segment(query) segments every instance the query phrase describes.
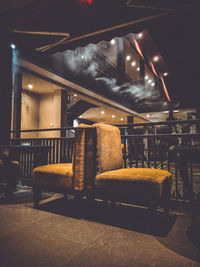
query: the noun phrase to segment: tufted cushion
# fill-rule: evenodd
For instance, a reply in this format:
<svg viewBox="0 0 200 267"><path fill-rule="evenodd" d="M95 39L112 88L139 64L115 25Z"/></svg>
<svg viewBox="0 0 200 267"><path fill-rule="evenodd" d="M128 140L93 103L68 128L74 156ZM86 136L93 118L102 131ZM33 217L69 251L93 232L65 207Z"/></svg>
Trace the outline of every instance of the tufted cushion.
<svg viewBox="0 0 200 267"><path fill-rule="evenodd" d="M36 185L40 185L52 187L62 188L66 188L71 189L72 187L73 181L73 177L72 164L70 163L63 163L61 164L54 164L41 166L34 168L33 173L33 183Z"/></svg>
<svg viewBox="0 0 200 267"><path fill-rule="evenodd" d="M97 174L107 171L118 169L122 168L123 164L121 141L120 132L118 128L113 126L100 123L96 123L91 126L96 127L97 134L96 147L96 162Z"/></svg>
<svg viewBox="0 0 200 267"><path fill-rule="evenodd" d="M171 186L171 182L172 176L168 171L155 169L145 168L124 168L119 170L108 171L97 175L95 181L95 191L99 192L113 196L118 196L118 200L121 195L121 198L126 200L128 199L135 200L141 202L145 202L158 200L163 198L168 198Z"/></svg>

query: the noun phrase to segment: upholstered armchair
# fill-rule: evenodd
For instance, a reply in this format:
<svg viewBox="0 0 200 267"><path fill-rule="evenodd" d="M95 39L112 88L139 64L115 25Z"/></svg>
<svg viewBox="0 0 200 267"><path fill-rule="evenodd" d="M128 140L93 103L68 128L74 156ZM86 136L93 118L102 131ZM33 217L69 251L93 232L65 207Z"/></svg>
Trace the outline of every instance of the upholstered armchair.
<svg viewBox="0 0 200 267"><path fill-rule="evenodd" d="M123 162L121 140L119 128L113 126L100 123L91 125L96 128L96 136L94 140L92 153L89 157L86 163L86 170L87 188L93 197L99 197L108 200L119 201L140 204L155 207L162 204L165 208L170 197L172 176L171 173L165 170L146 168L123 168ZM92 175L92 169L95 165L94 171Z"/></svg>
<svg viewBox="0 0 200 267"><path fill-rule="evenodd" d="M84 182L85 167L86 147L85 145L88 138L86 135L87 131L90 126L81 124L77 128L75 132L75 140L72 163L53 164L41 166L34 168L32 180L33 184L34 200L34 206L37 208L39 205L39 201L41 198L41 194L43 190L46 191L58 192L60 193L69 194L73 193L76 196L81 196L85 188L85 180Z"/></svg>

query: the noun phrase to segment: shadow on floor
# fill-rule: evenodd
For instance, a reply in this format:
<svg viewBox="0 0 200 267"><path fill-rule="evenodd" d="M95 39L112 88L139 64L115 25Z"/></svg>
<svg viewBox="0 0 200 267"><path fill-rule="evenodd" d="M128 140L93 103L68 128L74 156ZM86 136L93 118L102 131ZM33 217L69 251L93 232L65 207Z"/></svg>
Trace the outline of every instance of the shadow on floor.
<svg viewBox="0 0 200 267"><path fill-rule="evenodd" d="M33 194L32 190L18 190L14 192L12 197L8 198L5 197L5 193L4 192L0 192L0 204L16 204L29 203L33 202ZM44 192L42 196L42 199L46 199L52 196L53 194L54 193Z"/></svg>
<svg viewBox="0 0 200 267"><path fill-rule="evenodd" d="M102 202L95 201L93 204L87 202L87 201L78 202L73 199L60 198L40 205L40 209L44 211L50 212L64 216L93 221L100 223L122 228L156 236L164 237L170 232L174 224L176 219L176 215L170 215L166 216L163 212L152 212L146 209L142 209L131 206L126 206L118 204L116 205L106 205Z"/></svg>
<svg viewBox="0 0 200 267"><path fill-rule="evenodd" d="M187 233L188 237L195 246L200 248L200 223L195 223L193 224L187 229Z"/></svg>

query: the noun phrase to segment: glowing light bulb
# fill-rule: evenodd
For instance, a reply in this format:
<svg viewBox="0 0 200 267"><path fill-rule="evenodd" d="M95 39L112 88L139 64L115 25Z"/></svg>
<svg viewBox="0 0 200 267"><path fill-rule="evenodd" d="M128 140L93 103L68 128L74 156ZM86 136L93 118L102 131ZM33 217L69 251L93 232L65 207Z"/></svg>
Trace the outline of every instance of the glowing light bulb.
<svg viewBox="0 0 200 267"><path fill-rule="evenodd" d="M162 75L165 77L169 74L166 72Z"/></svg>
<svg viewBox="0 0 200 267"><path fill-rule="evenodd" d="M115 40L113 39L109 42L113 45L115 44Z"/></svg>
<svg viewBox="0 0 200 267"><path fill-rule="evenodd" d="M158 55L157 57L156 55L153 59L154 62L157 62L159 59Z"/></svg>
<svg viewBox="0 0 200 267"><path fill-rule="evenodd" d="M123 118L121 118L121 121L123 121Z"/></svg>
<svg viewBox="0 0 200 267"><path fill-rule="evenodd" d="M143 36L142 32L141 34L140 32L138 35L139 38L142 38Z"/></svg>
<svg viewBox="0 0 200 267"><path fill-rule="evenodd" d="M126 60L129 61L130 61L131 58L129 54L127 57L126 55Z"/></svg>
<svg viewBox="0 0 200 267"><path fill-rule="evenodd" d="M115 115L112 115L112 118L115 118Z"/></svg>
<svg viewBox="0 0 200 267"><path fill-rule="evenodd" d="M34 85L30 84L29 83L28 88L32 89L34 87L32 86Z"/></svg>
<svg viewBox="0 0 200 267"><path fill-rule="evenodd" d="M134 60L131 64L131 66L136 66L136 62Z"/></svg>
<svg viewBox="0 0 200 267"><path fill-rule="evenodd" d="M152 81L151 79L149 80L148 81L149 84L153 82Z"/></svg>
<svg viewBox="0 0 200 267"><path fill-rule="evenodd" d="M101 110L101 114L104 114L106 112L102 111Z"/></svg>
<svg viewBox="0 0 200 267"><path fill-rule="evenodd" d="M10 45L12 49L15 49L16 48L15 44L11 43L13 44Z"/></svg>
<svg viewBox="0 0 200 267"><path fill-rule="evenodd" d="M140 69L141 68L137 67L137 71L140 71Z"/></svg>
<svg viewBox="0 0 200 267"><path fill-rule="evenodd" d="M149 78L147 74L145 77L145 80L149 80L147 79Z"/></svg>
<svg viewBox="0 0 200 267"><path fill-rule="evenodd" d="M155 85L154 81L152 84L151 82L151 86L155 86Z"/></svg>
<svg viewBox="0 0 200 267"><path fill-rule="evenodd" d="M77 94L74 94L74 97L77 97Z"/></svg>
<svg viewBox="0 0 200 267"><path fill-rule="evenodd" d="M146 117L150 117L149 113L148 115L147 113Z"/></svg>

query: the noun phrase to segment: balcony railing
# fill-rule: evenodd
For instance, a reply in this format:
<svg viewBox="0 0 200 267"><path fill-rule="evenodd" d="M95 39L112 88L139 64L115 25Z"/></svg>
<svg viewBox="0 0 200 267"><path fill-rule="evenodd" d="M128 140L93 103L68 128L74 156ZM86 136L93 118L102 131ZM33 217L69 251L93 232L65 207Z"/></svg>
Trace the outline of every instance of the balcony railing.
<svg viewBox="0 0 200 267"><path fill-rule="evenodd" d="M195 153L186 156L184 169L188 174L188 178L193 190L198 198L200 198L200 133L185 133L172 130L172 128L180 127L180 125L185 125L190 128L194 126L198 129L200 121L195 120L189 121L179 121L152 123L133 124L119 125L122 139L122 146L124 166L125 168L140 167L144 168L148 167L153 168L158 168L167 170L171 172L173 177L172 195L175 199L179 200L183 199L183 194L184 190L183 185L183 177L181 177L180 152L181 148L188 147L193 149L195 146ZM31 145L43 145L51 147L48 157L48 164L56 163L71 162L72 158L74 138L72 137L59 137L57 138L28 138L24 139L20 138L15 139L11 139L11 144L22 144L27 143ZM19 158L20 164L20 182L31 185L31 175L33 167L33 158L29 155L25 155L21 154ZM43 129L37 131L59 131L72 130L76 128ZM30 130L30 132L36 131L38 130ZM164 133L168 131L172 133ZM199 146L195 145L199 142Z"/></svg>

